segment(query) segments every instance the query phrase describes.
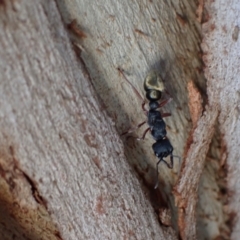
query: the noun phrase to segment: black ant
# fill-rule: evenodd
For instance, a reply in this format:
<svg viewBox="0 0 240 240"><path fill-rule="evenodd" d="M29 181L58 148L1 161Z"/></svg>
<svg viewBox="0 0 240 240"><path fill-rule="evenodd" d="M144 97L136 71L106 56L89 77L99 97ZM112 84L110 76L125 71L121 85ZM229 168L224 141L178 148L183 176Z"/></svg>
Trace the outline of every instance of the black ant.
<svg viewBox="0 0 240 240"><path fill-rule="evenodd" d="M169 169L173 169L173 157L176 157L180 159L180 157L173 155L173 147L169 140L166 136L167 134L166 129L166 125L163 118L172 115L169 113L163 113L162 115L158 109L162 107L172 99L170 98L159 103L158 101L161 99L164 88L163 82L158 74L153 72L147 76L144 81L144 89L146 92L146 98L149 102L149 110L146 110L145 107L146 102L143 99L142 107L143 111L147 114L147 120L141 123L136 127L138 128L142 126L147 122L149 126L144 132L142 137L136 139L140 140L144 139L148 131L151 131L151 134L156 142L152 146L154 153L158 158L159 160L156 165L157 178L157 182L154 188L156 189L158 186L158 166L161 161L165 163ZM126 81L130 84L138 96L142 99L141 95L139 93L135 87L128 81L123 72L119 67L118 69L124 77ZM170 164L163 159L170 156ZM134 130L130 130L120 135L124 135Z"/></svg>

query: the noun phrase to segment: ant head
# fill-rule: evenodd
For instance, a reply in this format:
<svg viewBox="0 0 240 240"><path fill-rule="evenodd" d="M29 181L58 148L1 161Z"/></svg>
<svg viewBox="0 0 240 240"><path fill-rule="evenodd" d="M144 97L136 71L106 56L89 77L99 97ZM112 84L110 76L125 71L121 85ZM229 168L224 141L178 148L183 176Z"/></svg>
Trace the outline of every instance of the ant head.
<svg viewBox="0 0 240 240"><path fill-rule="evenodd" d="M161 92L164 90L164 85L162 80L159 75L155 72L152 72L148 74L144 81L144 88L146 92L152 90L158 91Z"/></svg>

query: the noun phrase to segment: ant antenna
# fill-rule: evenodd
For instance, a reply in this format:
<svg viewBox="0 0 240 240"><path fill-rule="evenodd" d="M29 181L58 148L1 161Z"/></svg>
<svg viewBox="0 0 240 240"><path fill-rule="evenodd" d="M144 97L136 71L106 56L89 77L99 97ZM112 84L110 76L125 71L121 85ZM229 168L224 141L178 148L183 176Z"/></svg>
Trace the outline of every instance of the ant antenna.
<svg viewBox="0 0 240 240"><path fill-rule="evenodd" d="M145 101L144 99L136 88L126 77L123 70L119 67L116 69L121 73L124 78L131 86L134 91L138 97L142 102L146 102Z"/></svg>
<svg viewBox="0 0 240 240"><path fill-rule="evenodd" d="M170 165L164 160L163 159L163 158L158 161L156 165L156 176L157 174L156 179L157 179L155 184L154 189L157 189L159 185L159 181L158 178L159 174L158 170L158 166L162 160L169 168L173 168L173 160L172 162L173 158L178 158L179 162L178 174L179 176L180 170L181 157L176 155L172 155L171 158L171 162L172 164Z"/></svg>

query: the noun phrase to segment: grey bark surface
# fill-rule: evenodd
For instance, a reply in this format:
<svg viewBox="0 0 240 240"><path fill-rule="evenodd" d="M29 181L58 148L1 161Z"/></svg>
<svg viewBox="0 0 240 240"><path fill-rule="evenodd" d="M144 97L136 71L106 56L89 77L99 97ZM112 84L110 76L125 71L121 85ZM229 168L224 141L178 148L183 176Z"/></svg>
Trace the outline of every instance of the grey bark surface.
<svg viewBox="0 0 240 240"><path fill-rule="evenodd" d="M113 123L99 103L87 73L77 58L54 2L44 1L12 1L1 7L0 30L2 47L0 51L1 57L0 110L1 174L1 214L1 239L58 239L176 239L174 231L169 228L160 227L156 216L140 185L123 155L123 145L116 131ZM48 212L56 225L55 229L49 227L54 223L44 221L48 216ZM39 213L34 215L39 221L34 222L28 214L31 210ZM22 216L16 217L16 212L22 212ZM7 202L12 200L12 206ZM45 213L40 207L45 208Z"/></svg>
<svg viewBox="0 0 240 240"><path fill-rule="evenodd" d="M213 2L200 3L184 1L108 1L60 0L56 2L40 1L32 2L3 1L0 5L1 62L0 67L0 141L0 215L6 217L0 219L0 235L5 239L63 239L176 239L178 234L184 239L237 239L240 231L237 214L239 210L239 138L239 38L239 3L235 0L228 3L220 0ZM172 116L164 119L167 125L167 135L174 147L174 154L183 157L180 164L175 157L173 171L160 164L159 169L159 189L153 190L156 180L155 167L157 160L151 149L153 142L150 135L140 142L119 135L143 121L146 117L141 110L141 103L144 96L143 81L150 70L158 71L172 100L161 112L170 112ZM123 70L125 76L136 88L143 97L139 97L119 72L119 68ZM131 135L140 136L145 128L141 128ZM206 81L203 74L202 56L204 61ZM203 18L203 41L200 24ZM169 97L165 91L163 98Z"/></svg>
<svg viewBox="0 0 240 240"><path fill-rule="evenodd" d="M82 49L81 57L85 63L93 81L93 85L104 103L109 114L116 124L117 129L120 134L142 122L147 117L142 113L141 106L142 100L119 72L118 68L122 69L124 74L142 96L144 96L143 81L147 74L153 70L157 71L163 80L166 88L173 100L163 108L161 112L171 112L171 117L164 119L167 125L168 137L174 147L174 155L184 156L189 148L187 140L192 133L193 126L188 106L189 101L187 88L189 81L193 83L202 94L206 103L206 83L202 72L201 51L200 45L201 41L201 27L197 20L196 12L199 7L193 2L181 1L183 2L169 1L165 2L153 1L148 2L144 1L99 1L95 4L81 0L79 1L58 1L60 10L66 24L75 20L79 29L85 33L86 37L82 38L77 33L73 38ZM166 166L159 164L159 187L157 191L149 191L156 196L161 195L153 200L152 204L157 212L161 212L164 207L171 208L172 224L184 239L196 239L195 209L191 208L186 217L178 218L179 213L184 210L181 204L181 190L173 192L178 198L179 204L177 212L172 191L177 181L180 163L175 159L174 170L169 170ZM123 138L125 145L125 153L129 162L152 190L156 182L155 168L157 160L153 153L151 146L154 142L149 134L144 141L138 142L131 138ZM189 178L189 185L185 189L191 188L192 180L198 186L211 140L209 137L208 145L204 145L201 164L198 169L189 168L193 179ZM144 131L144 127L132 134L140 137ZM196 187L192 193L186 192L189 197L191 193L195 199L198 195ZM199 232L207 232L203 223ZM218 227L212 235L219 235ZM168 96L165 92L163 99ZM204 234L198 239L205 238ZM206 219L200 215L199 219ZM202 144L201 139L197 143ZM196 159L191 166L195 164ZM213 132L214 128L209 133Z"/></svg>
<svg viewBox="0 0 240 240"><path fill-rule="evenodd" d="M239 56L240 48L239 34L240 24L240 16L239 1L234 1L226 2L221 0L216 2L207 1L205 7L209 14L209 21L203 24L203 30L204 36L202 46L204 54L204 62L206 66L205 70L205 74L208 80L208 90L209 104L217 106L215 108L219 110L219 122L223 145L226 150L221 152L221 162L227 166L228 172L226 188L228 195L228 199L224 206L225 210L230 216L230 221L233 227L229 238L234 240L239 239L240 229L239 215L240 205L240 191L239 176L240 172L239 165L240 153L239 149L240 141L239 137L240 131L239 108L239 88L240 84L239 71L240 60Z"/></svg>

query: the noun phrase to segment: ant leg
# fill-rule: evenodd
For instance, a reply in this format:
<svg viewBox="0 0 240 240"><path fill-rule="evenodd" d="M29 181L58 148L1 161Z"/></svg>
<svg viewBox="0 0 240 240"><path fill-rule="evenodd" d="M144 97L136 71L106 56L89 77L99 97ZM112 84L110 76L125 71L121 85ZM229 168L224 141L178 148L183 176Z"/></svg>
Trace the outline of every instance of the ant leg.
<svg viewBox="0 0 240 240"><path fill-rule="evenodd" d="M137 125L137 127L131 128L127 131L121 134L120 136L122 136L126 134L130 133L136 130L142 126L147 122L145 121Z"/></svg>
<svg viewBox="0 0 240 240"><path fill-rule="evenodd" d="M165 93L167 94L169 98L173 98L172 97L169 92L165 89Z"/></svg>
<svg viewBox="0 0 240 240"><path fill-rule="evenodd" d="M173 155L171 155L170 160L170 164L163 159L162 160L167 166L168 168L172 169L173 167Z"/></svg>
<svg viewBox="0 0 240 240"><path fill-rule="evenodd" d="M159 183L158 178L158 166L162 160L168 167L168 168L172 169L173 167L173 157L174 157L171 153L170 160L171 163L170 164L165 161L164 159L160 159L157 163L156 165L157 175L157 182L154 187L155 190L157 188Z"/></svg>
<svg viewBox="0 0 240 240"><path fill-rule="evenodd" d="M168 168L172 169L173 167L173 159L174 157L179 159L179 166L180 164L181 158L179 156L173 155L171 153L170 158L170 164L166 162L166 161L162 159L162 160L168 167Z"/></svg>
<svg viewBox="0 0 240 240"><path fill-rule="evenodd" d="M148 111L145 107L146 102L145 100L134 86L126 77L123 71L123 70L118 67L117 70L121 73L124 78L131 86L135 93L138 97L138 98L142 100L142 109L147 116L147 114Z"/></svg>
<svg viewBox="0 0 240 240"><path fill-rule="evenodd" d="M144 132L141 138L137 138L137 140L144 140L147 133L150 129L151 128L147 128Z"/></svg>
<svg viewBox="0 0 240 240"><path fill-rule="evenodd" d="M159 184L158 175L159 175L158 170L158 166L162 160L161 158L157 163L156 166L156 171L157 179L156 183L154 187L154 189L158 189L157 188Z"/></svg>
<svg viewBox="0 0 240 240"><path fill-rule="evenodd" d="M171 116L171 113L161 113L162 118L166 117Z"/></svg>
<svg viewBox="0 0 240 240"><path fill-rule="evenodd" d="M160 108L164 106L171 101L172 101L172 98L169 98L165 100L160 103L159 104L158 108Z"/></svg>
<svg viewBox="0 0 240 240"><path fill-rule="evenodd" d="M142 103L142 109L147 116L148 111L145 107L146 102L145 99Z"/></svg>
<svg viewBox="0 0 240 240"><path fill-rule="evenodd" d="M144 99L138 91L134 86L126 77L123 70L122 69L118 67L117 70L121 73L124 78L131 86L134 91L140 100L141 99L144 103Z"/></svg>
<svg viewBox="0 0 240 240"><path fill-rule="evenodd" d="M143 137L139 137L129 136L126 138L134 138L138 140L139 141L140 140L144 140L147 133L150 129L151 128L147 128L144 132L142 136Z"/></svg>

